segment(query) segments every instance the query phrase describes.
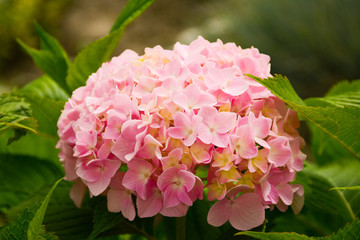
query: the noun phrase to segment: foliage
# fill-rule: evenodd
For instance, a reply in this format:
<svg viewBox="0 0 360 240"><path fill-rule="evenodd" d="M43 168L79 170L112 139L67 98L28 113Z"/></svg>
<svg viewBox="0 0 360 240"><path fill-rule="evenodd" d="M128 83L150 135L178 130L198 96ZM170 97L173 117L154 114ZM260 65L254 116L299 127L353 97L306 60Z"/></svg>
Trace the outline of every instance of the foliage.
<svg viewBox="0 0 360 240"><path fill-rule="evenodd" d="M23 88L0 96L0 225L0 239L99 239L119 239L113 237L126 234L131 239L175 239L184 226L187 239L232 239L237 232L228 224L218 228L206 224L206 214L210 206L206 200L196 201L184 220L157 216L151 219L136 219L132 222L125 220L122 215L107 212L104 199L100 197L85 200L81 208L77 208L69 197L70 183L57 180L64 176L63 168L58 160L55 145L57 141L57 120L66 100L75 88L85 84L86 78L110 57L126 26L146 9L154 1L150 0L131 0L117 19L109 35L89 45L71 62L58 42L41 28L37 28L43 47L38 50L22 45L46 75L30 83ZM291 213L282 213L276 210L267 212L267 224L252 231L237 233L260 239L357 239L360 231L360 178L359 174L360 168L360 80L344 81L334 86L325 97L302 100L296 93L287 78L278 75L268 79L256 79L300 114L307 123L312 136L309 146L312 154L303 171L299 173L296 181L305 187L305 205L303 211L296 216Z"/></svg>

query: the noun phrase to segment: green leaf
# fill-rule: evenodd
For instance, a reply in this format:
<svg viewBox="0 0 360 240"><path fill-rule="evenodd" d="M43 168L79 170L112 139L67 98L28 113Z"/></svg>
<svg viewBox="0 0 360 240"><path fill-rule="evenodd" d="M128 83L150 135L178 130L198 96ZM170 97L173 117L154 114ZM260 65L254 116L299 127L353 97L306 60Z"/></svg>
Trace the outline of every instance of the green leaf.
<svg viewBox="0 0 360 240"><path fill-rule="evenodd" d="M293 232L289 233L288 232L282 233L278 233L272 232L268 233L264 232L259 232L248 231L244 232L240 232L236 234L237 236L242 235L244 235L256 238L256 239L265 240L304 240L315 239L317 238L312 238L305 235L301 235Z"/></svg>
<svg viewBox="0 0 360 240"><path fill-rule="evenodd" d="M39 208L40 204L36 204L30 208L26 208L25 210L15 221L8 225L0 231L0 239L7 240L18 240L27 239L27 231L29 224L30 220L34 217L36 210Z"/></svg>
<svg viewBox="0 0 360 240"><path fill-rule="evenodd" d="M323 131L310 122L308 120L307 124L310 130L311 134L311 142L310 140L312 154L318 165L324 165L334 161L338 161L340 159L353 158L353 154L347 150L344 146L334 139L329 137L327 133Z"/></svg>
<svg viewBox="0 0 360 240"><path fill-rule="evenodd" d="M87 204L88 199L86 199L84 203L82 208L77 208L74 204L69 195L70 190L73 184L72 182L62 181L55 190L51 199L48 206L43 222L48 232L54 232L61 239L67 240L72 239L76 240L79 239L86 239L89 235L92 230L93 226L92 222L93 218L93 211Z"/></svg>
<svg viewBox="0 0 360 240"><path fill-rule="evenodd" d="M121 213L112 213L108 211L106 203L107 203L105 199L102 200L104 201L100 201L96 206L94 210L93 229L93 230L87 240L91 240L96 238L99 234L108 230L112 228L118 224L124 221L124 218Z"/></svg>
<svg viewBox="0 0 360 240"><path fill-rule="evenodd" d="M338 187L332 188L329 190L360 190L360 186L352 186L348 187Z"/></svg>
<svg viewBox="0 0 360 240"><path fill-rule="evenodd" d="M343 239L350 240L358 240L360 237L359 233L360 231L360 220L358 219L347 225L341 230L340 230L335 234L331 235L330 237L322 238L320 239L339 240L345 240Z"/></svg>
<svg viewBox="0 0 360 240"><path fill-rule="evenodd" d="M0 193L0 211L4 211L8 217L12 218L18 213L24 210L28 206L42 199L55 181L63 176L63 172L53 164L47 161L43 161L37 158L26 156L0 154ZM8 212L11 207L13 213L11 214Z"/></svg>
<svg viewBox="0 0 360 240"><path fill-rule="evenodd" d="M66 78L67 72L70 62L68 57L66 53L61 46L57 40L43 30L39 25L35 23L35 27L38 34L40 38L41 49L39 50L30 47L24 43L20 40L17 40L21 46L33 59L37 66L41 69L53 79L66 91L70 93L67 85L66 84Z"/></svg>
<svg viewBox="0 0 360 240"><path fill-rule="evenodd" d="M63 180L62 178L55 182L55 183L50 190L41 204L41 205L37 210L34 217L32 219L29 223L29 227L27 232L27 236L29 240L36 240L38 239L40 234L44 233L43 225L42 225L45 213L50 199L52 195L52 194L59 183L59 182Z"/></svg>
<svg viewBox="0 0 360 240"><path fill-rule="evenodd" d="M42 137L47 137L58 140L57 129L57 122L62 110L64 107L65 101L61 101L50 99L44 97L40 97L38 94L29 92L15 92L16 95L26 99L26 102L30 103L32 112L32 117L38 120L39 125L37 130Z"/></svg>
<svg viewBox="0 0 360 240"><path fill-rule="evenodd" d="M33 93L37 95L42 98L46 98L54 100L63 101L68 100L69 96L53 79L46 75L44 75L29 83L20 89L16 91L20 93L27 92Z"/></svg>
<svg viewBox="0 0 360 240"><path fill-rule="evenodd" d="M320 104L325 107L329 106L331 107L336 106L342 108L345 106L355 107L360 108L360 80L350 82L348 81L342 81L337 84L327 93L325 97L320 99L316 98L311 98L306 100L305 102L310 105L316 104ZM311 143L313 155L316 160L318 164L325 164L332 161L336 161L343 158L351 158L351 153L346 150L342 145L333 139L328 137L326 133L322 131L313 124L309 123L310 128L312 137L311 139Z"/></svg>
<svg viewBox="0 0 360 240"><path fill-rule="evenodd" d="M111 30L110 34L91 43L82 50L77 56L74 60L73 64L69 66L68 75L66 79L67 84L72 91L81 86L85 85L86 81L90 74L96 72L103 62L108 61L110 58L112 53L115 49L117 44L121 37L126 26L130 23L144 11L154 0L130 0L121 12Z"/></svg>
<svg viewBox="0 0 360 240"><path fill-rule="evenodd" d="M305 235L301 235L296 233L291 232L293 233L284 232L286 233L270 232L269 233L263 232L256 232L252 231L240 232L235 235L244 235L253 237L257 239L264 240L305 240L313 239L324 240L358 240L360 237L359 233L360 231L360 220L356 219L356 220L347 225L342 229L337 232L337 233L327 237L309 237Z"/></svg>
<svg viewBox="0 0 360 240"><path fill-rule="evenodd" d="M297 182L302 184L305 189L305 204L307 207L319 210L323 212L330 213L337 217L342 217L346 221L351 221L355 219L355 214L349 202L341 191L337 190L333 191L328 191L332 188L337 187L331 180L320 174L315 171L304 170L297 174Z"/></svg>
<svg viewBox="0 0 360 240"><path fill-rule="evenodd" d="M360 107L354 106L350 106L347 104L335 104L330 105L323 99L313 99L311 102L311 106L306 106L295 92L287 78L276 74L274 78L262 79L252 76L254 79L269 89L273 93L301 115L341 144L356 157L360 159ZM310 105L309 101L305 102Z"/></svg>
<svg viewBox="0 0 360 240"><path fill-rule="evenodd" d="M50 138L45 138L39 135L32 133L26 135L9 145L6 144L7 140L12 137L12 131L9 130L0 135L0 154L16 155L20 155L33 157L47 161L49 161L56 165L59 169L63 169L59 160L58 154L59 150L54 148L58 140Z"/></svg>
<svg viewBox="0 0 360 240"><path fill-rule="evenodd" d="M360 80L355 80L350 82L345 80L346 81L342 81L333 86L326 95L327 96L331 96L342 95L345 93L356 93L360 92Z"/></svg>
<svg viewBox="0 0 360 240"><path fill-rule="evenodd" d="M62 179L60 179L54 184L50 190L41 204L37 204L33 205L30 209L27 208L15 221L11 223L0 232L1 239L20 239L18 240L25 239L33 240L42 239L54 239L54 236L51 234L45 234L45 230L42 224L43 218L50 198L54 190L58 184Z"/></svg>
<svg viewBox="0 0 360 240"><path fill-rule="evenodd" d="M123 28L129 24L134 20L148 7L155 1L153 0L130 0L121 12L117 18L111 29L111 33L118 30L118 29Z"/></svg>
<svg viewBox="0 0 360 240"><path fill-rule="evenodd" d="M13 96L9 94L2 94L0 97L0 134L4 133L7 129L13 129L15 132L15 136L9 139L9 143L10 143L24 135L28 132L36 132L35 128L36 124L36 120L33 118L31 118L31 111L30 104L26 102L24 98Z"/></svg>
<svg viewBox="0 0 360 240"><path fill-rule="evenodd" d="M314 169L315 172L320 175L323 176L329 180L333 186L329 189L339 187L344 187L355 186L360 185L360 174L359 176L360 169L360 163L353 159L348 159L340 160L338 161L322 167ZM356 217L360 216L360 191L342 190L344 191L337 190L333 190L328 193L336 192L343 197L343 198ZM346 208L342 210L342 211L346 211Z"/></svg>

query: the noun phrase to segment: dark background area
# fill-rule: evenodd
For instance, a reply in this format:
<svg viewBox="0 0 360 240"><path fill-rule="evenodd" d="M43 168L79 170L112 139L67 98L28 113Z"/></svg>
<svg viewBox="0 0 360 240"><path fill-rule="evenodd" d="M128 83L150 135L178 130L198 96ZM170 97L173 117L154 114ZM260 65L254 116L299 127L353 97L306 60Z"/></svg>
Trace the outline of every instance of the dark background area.
<svg viewBox="0 0 360 240"><path fill-rule="evenodd" d="M321 96L335 83L344 79L356 79L360 77L360 1L356 0L305 0L299 1L277 0L270 1L266 0L187 0L177 1L157 0L146 12L127 28L115 55L119 54L126 49L132 49L142 55L144 48L159 45L170 49L175 42L189 43L200 34L212 42L219 38L224 42L234 42L244 48L255 46L262 52L271 55L272 73L279 73L288 76L301 97ZM71 57L89 43L107 34L126 0L0 0L0 92L4 92L23 85L42 74L18 45L15 39L19 38L31 46L38 46L39 42L32 25L35 20L60 41Z"/></svg>

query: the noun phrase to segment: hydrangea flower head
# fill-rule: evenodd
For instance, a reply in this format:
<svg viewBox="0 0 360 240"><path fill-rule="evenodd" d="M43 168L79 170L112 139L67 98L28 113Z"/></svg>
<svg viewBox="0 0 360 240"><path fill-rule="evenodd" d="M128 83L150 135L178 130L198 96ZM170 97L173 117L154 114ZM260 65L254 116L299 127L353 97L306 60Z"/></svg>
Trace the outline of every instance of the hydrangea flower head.
<svg viewBox="0 0 360 240"><path fill-rule="evenodd" d="M244 49L232 43L223 44L220 40L212 43L200 37L188 45L176 43L173 50L165 50L159 46L145 49L145 54L141 56L131 50L127 50L103 65L98 71L90 76L85 86L76 90L66 104L58 123L60 158L65 170L67 180L76 182L70 196L79 207L86 188L91 196L106 195L108 200L108 211L121 213L130 220L134 220L136 213L140 217L151 217L157 214L176 217L184 216L196 200L201 200L206 191L208 200L215 202L209 210L207 221L214 226L220 226L227 221L238 230L247 230L263 224L266 209L275 207L284 212L293 202L301 203L304 194L302 186L290 183L302 168L306 155L300 151L304 143L297 130L299 126L297 115L264 87L245 74L250 74L262 78L270 77L270 57L260 53L256 48ZM200 167L209 169L207 179L200 179L196 171ZM297 214L302 207L298 204L292 207Z"/></svg>

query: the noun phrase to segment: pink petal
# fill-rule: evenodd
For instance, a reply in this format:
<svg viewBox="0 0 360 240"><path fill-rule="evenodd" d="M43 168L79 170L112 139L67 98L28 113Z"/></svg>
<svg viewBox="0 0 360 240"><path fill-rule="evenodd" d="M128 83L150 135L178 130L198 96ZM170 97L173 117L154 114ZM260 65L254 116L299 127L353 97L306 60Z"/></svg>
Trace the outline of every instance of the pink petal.
<svg viewBox="0 0 360 240"><path fill-rule="evenodd" d="M188 193L191 200L193 202L197 199L201 200L202 198L203 200L203 190L204 186L200 178L196 176L195 175L196 179L195 184L191 191Z"/></svg>
<svg viewBox="0 0 360 240"><path fill-rule="evenodd" d="M242 78L234 77L231 82L226 88L222 88L223 91L228 94L233 96L237 96L243 94L247 89L248 91L249 86L248 85Z"/></svg>
<svg viewBox="0 0 360 240"><path fill-rule="evenodd" d="M122 213L124 217L131 221L133 221L135 217L136 214L134 204L132 200L131 195L128 195L130 196L122 200L121 205L122 203Z"/></svg>
<svg viewBox="0 0 360 240"><path fill-rule="evenodd" d="M268 201L272 203L277 203L278 199L278 194L276 188L269 183L269 182L265 180L261 182L261 185L262 195L265 201Z"/></svg>
<svg viewBox="0 0 360 240"><path fill-rule="evenodd" d="M214 134L212 137L212 141L211 143L218 147L219 147L223 148L228 147L229 141L228 135L226 134Z"/></svg>
<svg viewBox="0 0 360 240"><path fill-rule="evenodd" d="M145 127L139 128L137 127L143 122L140 120L127 120L122 126L121 132L122 132L118 139L116 141L112 148L112 153L121 160L126 162L132 159L136 154L140 148L140 146L146 134L147 129Z"/></svg>
<svg viewBox="0 0 360 240"><path fill-rule="evenodd" d="M287 138L283 137L278 137L270 140L268 142L270 146L270 151L268 156L268 160L269 162L274 164L275 167L282 166L286 164L291 158L291 150L289 146L287 144Z"/></svg>
<svg viewBox="0 0 360 240"><path fill-rule="evenodd" d="M177 189L176 189L171 185L167 187L164 192L164 208L167 208L177 206L179 203L180 205L180 200L178 198L177 193Z"/></svg>
<svg viewBox="0 0 360 240"><path fill-rule="evenodd" d="M284 185L279 185L276 187L278 192L279 197L280 197L284 204L289 205L287 206L291 205L291 204L293 200L293 191L289 184L282 184Z"/></svg>
<svg viewBox="0 0 360 240"><path fill-rule="evenodd" d="M108 178L112 178L121 166L121 162L118 160L106 160L105 162L105 166L103 174L104 177Z"/></svg>
<svg viewBox="0 0 360 240"><path fill-rule="evenodd" d="M111 178L108 178L104 176L101 176L97 181L93 182L88 182L87 185L91 194L95 195L93 196L97 196L99 195L106 190L110 183Z"/></svg>
<svg viewBox="0 0 360 240"><path fill-rule="evenodd" d="M177 167L171 167L164 171L159 177L157 183L157 185L161 191L164 191L167 186L173 183L173 177L177 175L178 169Z"/></svg>
<svg viewBox="0 0 360 240"><path fill-rule="evenodd" d="M190 118L184 113L182 112L176 112L175 116L174 117L174 124L175 126L184 127L190 126L191 124Z"/></svg>
<svg viewBox="0 0 360 240"><path fill-rule="evenodd" d="M158 212L159 213L162 208L163 204L162 196L161 195L157 196L154 194L153 196L144 200L138 196L136 204L137 206L137 210L138 216L142 218L155 216Z"/></svg>
<svg viewBox="0 0 360 240"><path fill-rule="evenodd" d="M75 205L79 208L80 208L83 200L84 199L87 188L82 181L77 181L72 187L70 191L70 197L73 201Z"/></svg>
<svg viewBox="0 0 360 240"><path fill-rule="evenodd" d="M76 170L76 174L81 178L87 181L88 182L94 182L98 180L101 176L101 172L99 168L100 167L94 166L96 167L87 167L83 165L82 165Z"/></svg>
<svg viewBox="0 0 360 240"><path fill-rule="evenodd" d="M232 213L232 209L231 205L230 200L226 199L222 199L214 204L210 209L208 213L207 220L209 224L213 226L218 227L224 224L230 217Z"/></svg>
<svg viewBox="0 0 360 240"><path fill-rule="evenodd" d="M208 144L212 143L213 136L210 132L209 128L203 123L199 123L196 130L198 135L198 137L203 143Z"/></svg>
<svg viewBox="0 0 360 240"><path fill-rule="evenodd" d="M195 181L195 175L192 173L188 171L184 170L179 170L178 173L179 178L183 179L184 181L183 185L186 191L188 192L194 187Z"/></svg>
<svg viewBox="0 0 360 240"><path fill-rule="evenodd" d="M121 206L121 201L129 195L123 190L110 189L107 194L107 205L109 212L120 212L122 207Z"/></svg>
<svg viewBox="0 0 360 240"><path fill-rule="evenodd" d="M265 218L265 210L260 197L255 193L245 193L236 199L235 199L229 220L230 224L235 228L239 230L244 231L249 230L260 225L264 222Z"/></svg>
<svg viewBox="0 0 360 240"><path fill-rule="evenodd" d="M189 206L192 206L192 202L193 203L187 192L186 192L183 190L178 190L177 192L177 196L180 201L185 204Z"/></svg>
<svg viewBox="0 0 360 240"><path fill-rule="evenodd" d="M164 215L162 216L173 217L180 217L185 216L188 210L189 206L185 205L181 203L180 204L174 207L164 208L160 211L160 214Z"/></svg>
<svg viewBox="0 0 360 240"><path fill-rule="evenodd" d="M236 114L232 112L221 112L217 114L218 115L214 118L214 122L216 125L216 129L218 133L226 133L235 127L236 118Z"/></svg>
<svg viewBox="0 0 360 240"><path fill-rule="evenodd" d="M203 122L206 124L212 124L215 118L218 114L218 112L216 108L208 106L202 106L199 111L198 114L199 117L200 115L203 119Z"/></svg>
<svg viewBox="0 0 360 240"><path fill-rule="evenodd" d="M168 133L170 137L177 139L181 139L186 137L185 131L186 133L186 131L187 130L181 127L171 127L168 129Z"/></svg>
<svg viewBox="0 0 360 240"><path fill-rule="evenodd" d="M163 196L160 190L157 188L155 180L151 179L149 179L149 181L146 185L145 189L145 193L146 199L143 199L139 197L138 196L136 201L137 205L137 210L139 217L143 218L144 217L151 217L157 214L162 209L163 203Z"/></svg>

